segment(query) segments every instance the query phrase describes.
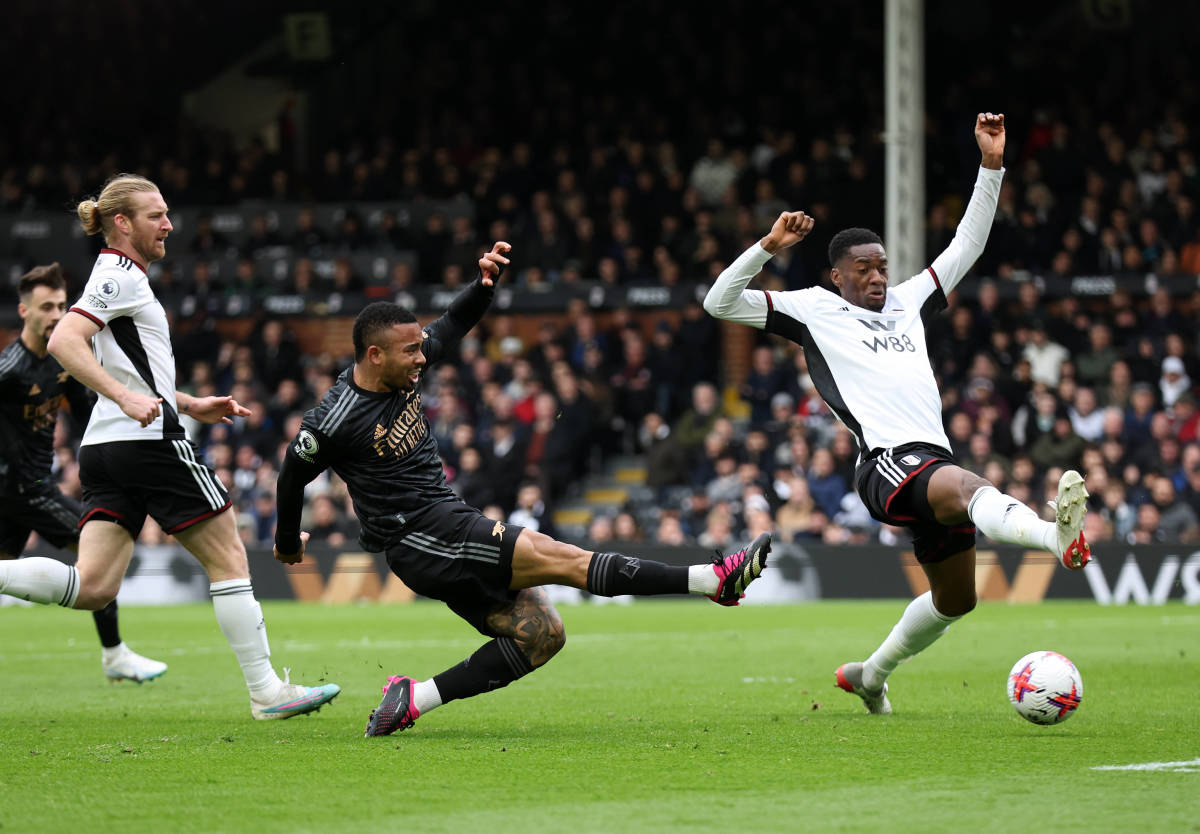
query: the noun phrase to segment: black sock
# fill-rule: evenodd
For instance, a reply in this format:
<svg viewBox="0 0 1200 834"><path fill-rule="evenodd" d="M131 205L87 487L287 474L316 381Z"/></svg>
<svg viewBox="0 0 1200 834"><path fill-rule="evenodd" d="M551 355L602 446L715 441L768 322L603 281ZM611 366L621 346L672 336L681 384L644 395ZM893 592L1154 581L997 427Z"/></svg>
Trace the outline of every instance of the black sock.
<svg viewBox="0 0 1200 834"><path fill-rule="evenodd" d="M93 612L94 621L103 647L112 648L120 645L121 641L118 625L118 607L115 599L102 609Z"/></svg>
<svg viewBox="0 0 1200 834"><path fill-rule="evenodd" d="M642 560L620 554L595 552L589 565L587 579L587 590L594 595L610 597L627 594L639 595L688 594L688 566L673 566L658 562Z"/></svg>
<svg viewBox="0 0 1200 834"><path fill-rule="evenodd" d="M486 643L473 654L459 664L433 677L443 703L469 697L503 687L531 672L534 668L512 638L500 637Z"/></svg>

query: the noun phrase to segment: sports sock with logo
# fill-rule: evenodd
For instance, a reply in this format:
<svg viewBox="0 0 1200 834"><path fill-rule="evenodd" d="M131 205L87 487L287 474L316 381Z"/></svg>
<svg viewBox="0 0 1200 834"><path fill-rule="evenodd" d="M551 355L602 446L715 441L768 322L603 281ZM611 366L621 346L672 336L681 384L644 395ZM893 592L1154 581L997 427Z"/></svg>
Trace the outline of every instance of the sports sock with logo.
<svg viewBox="0 0 1200 834"><path fill-rule="evenodd" d="M103 648L115 648L121 645L122 641L119 634L117 601L115 599L101 609L93 612L93 619Z"/></svg>
<svg viewBox="0 0 1200 834"><path fill-rule="evenodd" d="M868 689L877 691L899 663L910 658L929 646L944 634L948 627L960 617L948 617L937 611L932 602L932 593L927 591L913 600L906 608L901 618L881 645L863 664L863 685Z"/></svg>
<svg viewBox="0 0 1200 834"><path fill-rule="evenodd" d="M234 652L242 669L247 686L252 695L268 694L282 683L270 663L270 651L261 607L255 598L250 580L243 578L210 583L214 612L220 628Z"/></svg>
<svg viewBox="0 0 1200 834"><path fill-rule="evenodd" d="M969 516L980 532L995 541L1042 549L1058 556L1057 528L1054 523L1042 520L1034 511L1016 499L989 485L978 489L970 500L967 510Z"/></svg>
<svg viewBox="0 0 1200 834"><path fill-rule="evenodd" d="M503 687L533 671L533 666L512 638L500 637L487 642L463 662L431 678L443 703L469 697Z"/></svg>
<svg viewBox="0 0 1200 834"><path fill-rule="evenodd" d="M55 604L69 608L73 607L79 593L79 574L75 567L47 557L31 557L17 560L0 560L0 592L22 599L41 604Z"/></svg>
<svg viewBox="0 0 1200 834"><path fill-rule="evenodd" d="M684 594L689 593L689 566L674 566L613 553L595 552L589 564L586 585L586 590L595 595L611 597L629 594L636 595Z"/></svg>

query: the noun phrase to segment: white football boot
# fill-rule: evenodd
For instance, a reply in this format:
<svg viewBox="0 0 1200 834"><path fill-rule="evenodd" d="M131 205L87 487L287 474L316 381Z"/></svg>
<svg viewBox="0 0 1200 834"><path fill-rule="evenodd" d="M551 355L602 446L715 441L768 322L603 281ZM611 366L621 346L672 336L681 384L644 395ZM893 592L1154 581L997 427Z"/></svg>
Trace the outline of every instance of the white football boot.
<svg viewBox="0 0 1200 834"><path fill-rule="evenodd" d="M142 656L134 652L122 643L116 650L114 656L106 659L102 653L102 670L110 682L129 680L139 683L159 677L167 671L168 667L166 663Z"/></svg>
<svg viewBox="0 0 1200 834"><path fill-rule="evenodd" d="M1055 518L1059 558L1062 564L1069 569L1081 570L1091 559L1090 547L1083 533L1083 525L1087 510L1086 500L1089 494L1084 485L1083 477L1076 470L1066 470L1060 478L1057 499L1048 503L1055 511Z"/></svg>

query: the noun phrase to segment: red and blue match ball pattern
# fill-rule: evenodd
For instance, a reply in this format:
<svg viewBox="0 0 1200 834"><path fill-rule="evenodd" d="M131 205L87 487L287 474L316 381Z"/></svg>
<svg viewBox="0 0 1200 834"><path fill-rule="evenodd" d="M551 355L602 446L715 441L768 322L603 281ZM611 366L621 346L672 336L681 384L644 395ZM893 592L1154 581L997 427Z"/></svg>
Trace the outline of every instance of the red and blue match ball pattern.
<svg viewBox="0 0 1200 834"><path fill-rule="evenodd" d="M1016 662L1008 676L1007 695L1014 708L1023 718L1040 725L1049 725L1061 723L1073 715L1080 704L1083 693L1083 684L1078 669L1067 657L1055 651L1037 651L1026 655Z"/></svg>

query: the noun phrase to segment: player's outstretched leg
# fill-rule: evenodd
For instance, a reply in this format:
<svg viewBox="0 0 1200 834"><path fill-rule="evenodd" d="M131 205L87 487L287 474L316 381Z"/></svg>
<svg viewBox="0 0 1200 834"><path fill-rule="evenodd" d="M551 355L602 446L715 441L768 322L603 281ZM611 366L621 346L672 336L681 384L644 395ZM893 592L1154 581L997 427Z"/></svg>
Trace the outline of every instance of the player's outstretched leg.
<svg viewBox="0 0 1200 834"><path fill-rule="evenodd" d="M504 687L530 673L550 660L565 645L565 633L559 616L544 589L535 587L520 590L511 602L489 610L464 607L457 609L482 632L502 635L487 642L465 660L427 680L419 681L404 675L389 676L380 705L370 714L364 735L369 737L386 735L411 727L417 718L451 701L472 697Z"/></svg>
<svg viewBox="0 0 1200 834"><path fill-rule="evenodd" d="M714 558L713 566L718 582L716 592L708 596L711 600L725 606L737 606L745 595L745 589L761 575L766 566L767 557L771 549L771 534L763 533L745 548L727 556Z"/></svg>
<svg viewBox="0 0 1200 834"><path fill-rule="evenodd" d="M892 710L891 705L887 697L888 686L885 681L878 689L867 689L863 684L863 663L859 662L845 663L836 670L836 685L845 691L859 696L871 714L890 714Z"/></svg>
<svg viewBox="0 0 1200 834"><path fill-rule="evenodd" d="M1088 494L1082 477L1076 470L1067 470L1060 478L1057 499L1049 503L1055 508L1056 521L1052 523L1041 520L1035 512L1014 498L999 492L994 486L988 485L977 489L967 505L968 515L980 531L993 540L1028 547L1037 547L1055 554L1064 566L1073 569L1081 569L1090 559L1090 549L1082 531Z"/></svg>
<svg viewBox="0 0 1200 834"><path fill-rule="evenodd" d="M718 556L711 563L686 566L675 566L611 552L595 552L588 563L585 590L596 596L610 597L623 595L696 594L703 595L724 606L737 606L748 586L763 573L771 546L771 535L765 532L744 548L727 556Z"/></svg>
<svg viewBox="0 0 1200 834"><path fill-rule="evenodd" d="M410 728L421 714L415 703L414 689L418 682L409 676L390 676L383 688L383 698L379 705L369 714L364 737L383 736Z"/></svg>
<svg viewBox="0 0 1200 834"><path fill-rule="evenodd" d="M1090 547L1083 533L1083 524L1087 509L1086 500L1089 494L1085 488L1082 476L1076 470L1066 470L1060 478L1056 500L1048 502L1055 510L1056 519L1055 524L1058 549L1057 553L1063 565L1071 569L1082 569L1091 559Z"/></svg>

